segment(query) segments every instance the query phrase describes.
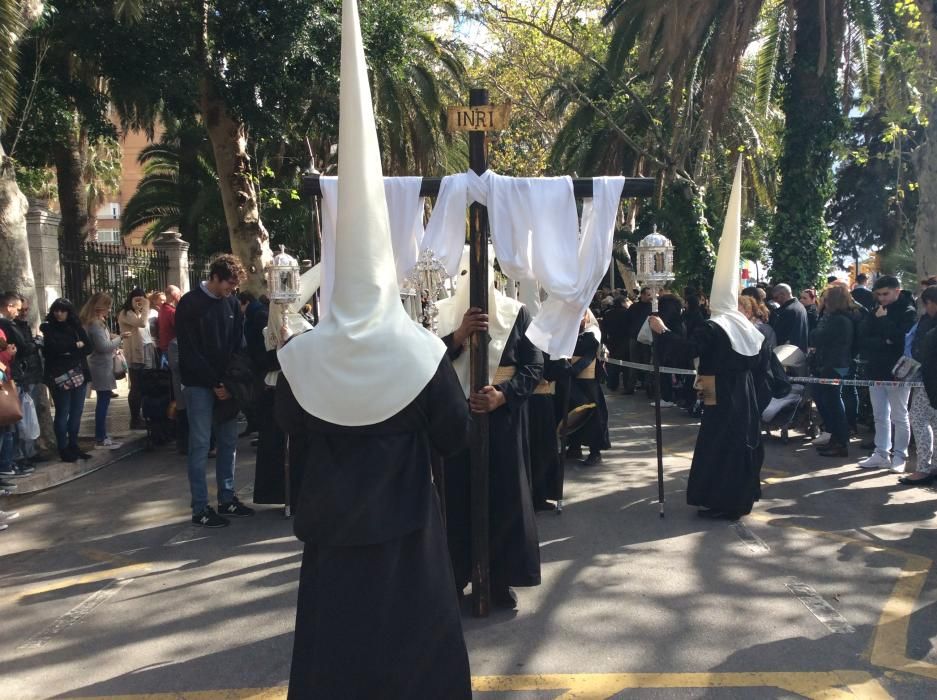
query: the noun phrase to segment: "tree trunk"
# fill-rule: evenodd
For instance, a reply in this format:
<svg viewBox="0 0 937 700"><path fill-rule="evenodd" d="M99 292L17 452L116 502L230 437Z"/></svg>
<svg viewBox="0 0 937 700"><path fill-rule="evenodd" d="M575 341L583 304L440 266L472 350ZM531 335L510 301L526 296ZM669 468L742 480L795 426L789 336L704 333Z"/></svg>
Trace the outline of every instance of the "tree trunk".
<svg viewBox="0 0 937 700"><path fill-rule="evenodd" d="M923 279L937 273L937 101L932 96L929 107L929 125L926 131L926 140L914 152L913 162L918 179L919 195L914 234L914 248L918 277ZM922 24L926 29L929 39L929 47L922 50L922 61L937 61L937 8L930 2L919 0L917 4L922 13Z"/></svg>
<svg viewBox="0 0 937 700"><path fill-rule="evenodd" d="M212 145L232 251L243 263L248 273L244 288L255 293L261 293L265 290L264 268L272 259L269 236L261 221L255 183L250 168L250 159L247 153L247 133L244 125L232 118L225 102L214 92L207 79L203 84L201 99L201 115Z"/></svg>
<svg viewBox="0 0 937 700"><path fill-rule="evenodd" d="M797 291L814 286L829 271L832 261L832 251L824 216L826 204L833 191L833 148L841 127L833 50L836 42L831 39L831 23L823 21L825 13L816 0L795 0L796 18L794 55L785 90L784 107L786 121L783 142L783 151L779 166L781 181L778 197L776 226L770 237L773 282L788 282Z"/></svg>
<svg viewBox="0 0 937 700"><path fill-rule="evenodd" d="M89 230L89 215L83 179L83 174L88 145L87 133L84 128L76 126L63 141L56 144L53 150L61 218L60 224L62 241L69 247L74 247L84 242Z"/></svg>
<svg viewBox="0 0 937 700"><path fill-rule="evenodd" d="M44 310L40 308L35 284L28 243L26 215L29 207L28 201L16 182L13 164L0 145L0 290L16 291L28 299L31 311L30 323L35 331L38 327L40 315ZM36 406L40 427L39 450L47 454L53 447L49 437L53 435L52 415L48 392L40 391Z"/></svg>
<svg viewBox="0 0 937 700"><path fill-rule="evenodd" d="M930 124L926 131L926 140L915 150L913 160L918 180L919 194L914 235L914 251L918 277L922 279L937 274L937 120L937 108L933 108L930 117Z"/></svg>

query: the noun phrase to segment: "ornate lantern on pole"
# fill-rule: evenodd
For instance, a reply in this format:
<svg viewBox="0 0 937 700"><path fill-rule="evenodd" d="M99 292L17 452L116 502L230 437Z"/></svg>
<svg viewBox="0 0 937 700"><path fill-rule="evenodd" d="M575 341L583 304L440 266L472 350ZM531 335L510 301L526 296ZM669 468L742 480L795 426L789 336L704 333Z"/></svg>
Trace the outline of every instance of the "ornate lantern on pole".
<svg viewBox="0 0 937 700"><path fill-rule="evenodd" d="M637 246L637 268L636 277L642 285L650 288L652 293L652 314L658 315L658 295L660 290L676 277L673 271L674 247L669 239L658 232L655 224L653 232L644 238ZM662 437L660 364L659 345L656 339L652 347L655 393L655 409L659 500L659 516L664 518L664 483Z"/></svg>
<svg viewBox="0 0 937 700"><path fill-rule="evenodd" d="M413 320L436 333L438 329L436 300L450 296L445 283L449 276L444 266L431 249L424 249L420 254L416 264L404 282L401 297L405 307Z"/></svg>
<svg viewBox="0 0 937 700"><path fill-rule="evenodd" d="M300 296L300 266L296 259L286 253L285 248L281 244L279 252L265 270L269 301L287 306L299 300Z"/></svg>
<svg viewBox="0 0 937 700"><path fill-rule="evenodd" d="M676 277L673 272L674 256L674 246L668 238L658 232L655 224L653 232L645 237L637 246L637 256L636 277L641 284L650 288L653 294L652 306L653 314L658 312L658 292Z"/></svg>

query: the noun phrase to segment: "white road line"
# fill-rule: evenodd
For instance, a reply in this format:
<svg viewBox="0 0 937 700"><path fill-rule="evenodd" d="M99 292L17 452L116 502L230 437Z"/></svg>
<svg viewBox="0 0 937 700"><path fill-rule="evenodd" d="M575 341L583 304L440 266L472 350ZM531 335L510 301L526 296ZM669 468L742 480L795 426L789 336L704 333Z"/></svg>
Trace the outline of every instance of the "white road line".
<svg viewBox="0 0 937 700"><path fill-rule="evenodd" d="M833 633L842 634L854 633L855 630L838 611L811 587L805 583L792 579L785 586L802 602L813 615Z"/></svg>
<svg viewBox="0 0 937 700"><path fill-rule="evenodd" d="M750 530L745 524L740 521L735 521L731 526L741 541L753 552L758 554L762 554L770 552L770 547L764 540Z"/></svg>
<svg viewBox="0 0 937 700"><path fill-rule="evenodd" d="M165 542L162 546L171 546L195 541L206 538L203 529L192 526L187 526L177 533L171 538Z"/></svg>
<svg viewBox="0 0 937 700"><path fill-rule="evenodd" d="M55 635L80 622L98 607L116 594L134 579L114 579L101 589L92 594L79 604L60 617L45 629L17 647L17 650L33 649L41 647L50 641Z"/></svg>

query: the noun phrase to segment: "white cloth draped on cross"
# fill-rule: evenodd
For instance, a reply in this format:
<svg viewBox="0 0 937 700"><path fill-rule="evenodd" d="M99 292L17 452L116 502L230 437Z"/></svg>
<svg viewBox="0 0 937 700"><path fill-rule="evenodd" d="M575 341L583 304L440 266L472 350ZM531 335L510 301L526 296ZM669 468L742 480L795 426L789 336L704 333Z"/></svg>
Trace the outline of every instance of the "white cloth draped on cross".
<svg viewBox="0 0 937 700"><path fill-rule="evenodd" d="M465 239L466 208L475 201L488 207L492 243L502 272L527 288L535 280L548 294L526 335L537 347L555 357L571 357L578 336L579 322L611 262L613 235L625 177L606 177L593 179L593 198L584 200L581 221L578 214L571 177L545 178L508 178L489 171L480 176L471 172L445 177L425 231L422 224L423 201L419 196L420 178L385 178L385 182L397 273L401 281L415 264L420 251L431 249L452 276L456 275ZM336 178L321 178L323 201L323 245L322 304L327 306L333 276L328 263L335 239L334 203L337 191Z"/></svg>

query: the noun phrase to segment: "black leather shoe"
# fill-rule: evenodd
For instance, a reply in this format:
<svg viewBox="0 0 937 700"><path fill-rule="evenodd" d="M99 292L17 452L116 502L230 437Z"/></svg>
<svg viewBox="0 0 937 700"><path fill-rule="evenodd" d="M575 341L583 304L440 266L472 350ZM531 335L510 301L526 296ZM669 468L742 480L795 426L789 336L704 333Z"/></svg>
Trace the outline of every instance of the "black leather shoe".
<svg viewBox="0 0 937 700"><path fill-rule="evenodd" d="M572 446L567 449L566 457L570 459L582 459L582 451L580 446Z"/></svg>
<svg viewBox="0 0 937 700"><path fill-rule="evenodd" d="M898 481L900 484L912 486L925 486L930 484L937 480L937 473L931 473L922 478L914 479L910 478L910 476L904 476L899 478Z"/></svg>
<svg viewBox="0 0 937 700"><path fill-rule="evenodd" d="M715 520L723 520L736 521L741 517L736 513L711 509L706 509L704 508L697 511L699 517Z"/></svg>
<svg viewBox="0 0 937 700"><path fill-rule="evenodd" d="M602 463L602 457L600 452L591 452L582 462L583 466L589 467L597 465Z"/></svg>
<svg viewBox="0 0 937 700"><path fill-rule="evenodd" d="M516 594L510 587L505 587L501 588L492 588L492 604L496 607L504 609L513 610L517 610L518 600Z"/></svg>
<svg viewBox="0 0 937 700"><path fill-rule="evenodd" d="M846 446L833 443L817 449L818 456L827 457L848 457L848 447Z"/></svg>

